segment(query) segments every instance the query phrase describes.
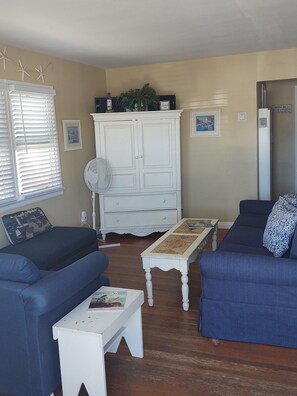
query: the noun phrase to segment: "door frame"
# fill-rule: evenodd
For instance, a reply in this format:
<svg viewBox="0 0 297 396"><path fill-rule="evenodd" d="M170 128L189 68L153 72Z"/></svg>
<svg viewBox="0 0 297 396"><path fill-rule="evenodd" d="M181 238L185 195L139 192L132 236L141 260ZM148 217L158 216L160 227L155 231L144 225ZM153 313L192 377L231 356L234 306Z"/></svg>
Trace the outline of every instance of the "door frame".
<svg viewBox="0 0 297 396"><path fill-rule="evenodd" d="M295 195L297 192L297 85L295 85L295 101L294 110L295 124L294 122L295 128L295 179Z"/></svg>

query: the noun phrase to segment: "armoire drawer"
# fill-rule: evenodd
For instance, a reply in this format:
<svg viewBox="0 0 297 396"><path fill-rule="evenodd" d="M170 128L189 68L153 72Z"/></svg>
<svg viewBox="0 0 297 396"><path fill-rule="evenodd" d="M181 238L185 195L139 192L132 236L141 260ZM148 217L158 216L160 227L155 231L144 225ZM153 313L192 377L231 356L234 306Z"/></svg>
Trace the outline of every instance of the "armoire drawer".
<svg viewBox="0 0 297 396"><path fill-rule="evenodd" d="M172 209L177 207L177 197L176 193L165 193L163 194L135 195L107 196L103 196L103 204L105 212L126 211L151 210L149 209Z"/></svg>
<svg viewBox="0 0 297 396"><path fill-rule="evenodd" d="M175 224L178 220L178 215L177 210L162 210L158 211L132 212L110 213L104 213L104 226L107 227L119 228L133 226L143 226L145 225L150 226L158 224L159 225Z"/></svg>

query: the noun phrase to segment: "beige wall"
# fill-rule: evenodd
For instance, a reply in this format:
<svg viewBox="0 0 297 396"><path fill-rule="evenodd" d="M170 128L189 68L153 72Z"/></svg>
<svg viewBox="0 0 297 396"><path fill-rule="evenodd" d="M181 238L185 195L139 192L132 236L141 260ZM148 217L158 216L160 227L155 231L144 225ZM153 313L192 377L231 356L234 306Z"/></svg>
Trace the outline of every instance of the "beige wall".
<svg viewBox="0 0 297 396"><path fill-rule="evenodd" d="M7 46L2 44L1 49L7 47L6 54L11 61L6 62L6 70L0 60L0 78L10 80L21 81L21 74L17 72L19 59L32 77L25 77L25 82L34 83L42 83L37 81L38 73L34 72L34 68L41 65L43 69L47 68L44 74L45 78L45 85L52 85L56 91L55 101L62 172L63 183L65 190L63 195L52 199L41 201L29 206L32 207L39 206L45 211L53 225L80 225L80 212L85 209L88 213L88 218L91 223L91 204L89 192L84 182L83 173L86 163L95 156L93 120L89 113L94 112L94 97L106 95L106 80L105 71L100 69L52 57ZM64 152L62 120L81 120L83 149ZM1 225L0 230L0 246L4 246L9 243ZM12 211L24 209L20 208Z"/></svg>
<svg viewBox="0 0 297 396"><path fill-rule="evenodd" d="M219 217L222 222L232 222L238 214L238 204L240 200L257 198L257 100L256 87L257 81L276 80L297 77L297 49L211 58L205 59L107 70L107 88L114 96L128 89L139 87L148 81L159 94L175 94L177 99L177 107L184 110L182 117L182 191L184 212L184 216L208 216ZM194 138L190 136L190 111L196 109L221 109L221 136L209 138ZM237 122L237 112L248 112L248 122Z"/></svg>

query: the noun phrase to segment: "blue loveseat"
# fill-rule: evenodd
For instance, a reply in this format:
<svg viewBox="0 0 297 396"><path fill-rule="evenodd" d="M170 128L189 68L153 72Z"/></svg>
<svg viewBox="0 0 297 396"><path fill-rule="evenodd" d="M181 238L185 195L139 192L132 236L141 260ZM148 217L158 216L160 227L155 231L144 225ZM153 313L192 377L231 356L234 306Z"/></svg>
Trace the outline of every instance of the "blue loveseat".
<svg viewBox="0 0 297 396"><path fill-rule="evenodd" d="M203 336L220 339L267 344L297 348L297 231L294 232L288 251L280 258L274 257L270 251L263 247L263 236L268 217L272 210L275 202L269 201L244 200L240 202L240 214L215 252L204 252L199 263L201 272L202 290L199 309L199 324Z"/></svg>
<svg viewBox="0 0 297 396"><path fill-rule="evenodd" d="M33 261L36 266L42 270L59 270L90 253L98 250L98 244L96 231L90 228L62 226L52 226L41 208L38 207L2 216L2 222L7 235L11 244L0 249L0 253L6 253L22 255Z"/></svg>
<svg viewBox="0 0 297 396"><path fill-rule="evenodd" d="M0 358L0 393L18 396L49 396L61 383L57 340L53 341L52 326L65 315L102 285L109 285L109 280L102 274L108 266L108 257L98 251L89 254L58 271L40 271L33 262L23 256L5 253L0 253L0 315L1 319L0 334L1 353Z"/></svg>
<svg viewBox="0 0 297 396"><path fill-rule="evenodd" d="M36 266L42 270L59 270L90 253L98 250L98 244L96 231L92 229L80 227L67 227L57 226L48 231L17 244L12 244L0 249L0 253L6 253L22 255L33 261Z"/></svg>

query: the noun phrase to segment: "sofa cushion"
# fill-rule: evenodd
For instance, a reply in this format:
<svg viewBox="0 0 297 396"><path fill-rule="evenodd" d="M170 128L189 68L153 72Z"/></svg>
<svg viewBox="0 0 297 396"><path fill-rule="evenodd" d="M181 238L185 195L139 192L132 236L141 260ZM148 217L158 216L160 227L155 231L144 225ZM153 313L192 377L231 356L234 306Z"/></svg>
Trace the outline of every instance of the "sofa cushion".
<svg viewBox="0 0 297 396"><path fill-rule="evenodd" d="M14 254L0 253L0 279L10 281L32 284L39 280L41 277L39 271L32 261L23 256Z"/></svg>
<svg viewBox="0 0 297 396"><path fill-rule="evenodd" d="M263 247L263 233L264 229L259 228L255 227L241 226L232 226L223 240L222 244L229 243L233 244L237 244L245 246L259 247Z"/></svg>
<svg viewBox="0 0 297 396"><path fill-rule="evenodd" d="M280 199L275 204L270 215L269 215L263 236L263 246L273 253L274 257L281 257L288 249L296 227L297 219L297 196L293 194L288 194L278 198Z"/></svg>
<svg viewBox="0 0 297 396"><path fill-rule="evenodd" d="M2 222L6 233L9 240L12 244L16 244L32 238L37 235L47 231L51 230L52 226L45 215L41 208L37 207L37 208L28 209L28 210L5 215L2 218Z"/></svg>
<svg viewBox="0 0 297 396"><path fill-rule="evenodd" d="M233 225L236 226L244 226L260 228L264 229L266 225L268 217L268 215L262 214L253 214L243 213L238 216Z"/></svg>
<svg viewBox="0 0 297 396"><path fill-rule="evenodd" d="M257 255L272 256L272 254L269 250L262 246L250 246L239 244L227 243L227 242L221 244L218 249L219 251L230 252L242 253L251 254Z"/></svg>

